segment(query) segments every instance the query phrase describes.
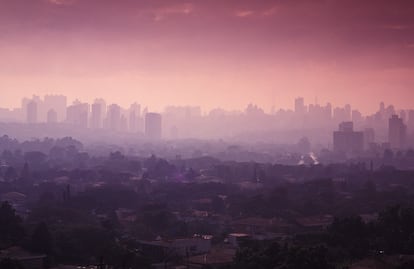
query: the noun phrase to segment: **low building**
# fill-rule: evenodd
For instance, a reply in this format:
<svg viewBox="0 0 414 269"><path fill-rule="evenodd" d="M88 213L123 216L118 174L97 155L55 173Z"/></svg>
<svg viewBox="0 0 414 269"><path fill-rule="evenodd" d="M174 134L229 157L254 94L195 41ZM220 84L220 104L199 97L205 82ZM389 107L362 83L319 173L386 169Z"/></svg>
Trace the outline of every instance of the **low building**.
<svg viewBox="0 0 414 269"><path fill-rule="evenodd" d="M206 268L210 269L221 268L232 264L237 251L234 249L217 248L219 249L214 249L210 252L205 254L191 257L187 260L187 268L194 269L202 269Z"/></svg>
<svg viewBox="0 0 414 269"><path fill-rule="evenodd" d="M211 242L212 236L207 235L204 235L191 238L185 238L169 240L164 240L160 238L160 240L146 241L142 240L138 242L140 245L145 256L146 256L153 261L157 262L164 261L178 257L188 257L198 255L205 254L209 252L211 248Z"/></svg>
<svg viewBox="0 0 414 269"><path fill-rule="evenodd" d="M0 251L0 260L7 259L9 259L15 262L20 266L23 268L28 269L45 269L49 267L47 256L45 255L34 254L27 251L19 247L11 247L7 249L5 249Z"/></svg>

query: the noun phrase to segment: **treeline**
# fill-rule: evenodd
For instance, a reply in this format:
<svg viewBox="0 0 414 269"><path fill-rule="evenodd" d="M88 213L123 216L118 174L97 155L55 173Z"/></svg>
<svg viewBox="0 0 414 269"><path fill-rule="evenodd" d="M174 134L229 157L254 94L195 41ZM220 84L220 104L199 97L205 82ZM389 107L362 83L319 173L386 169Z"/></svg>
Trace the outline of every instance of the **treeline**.
<svg viewBox="0 0 414 269"><path fill-rule="evenodd" d="M380 259L387 256L396 255L414 255L414 208L397 205L388 208L380 213L377 220L365 223L360 216L353 216L342 218L336 218L332 224L324 231L317 234L297 236L291 242L283 244L270 241L265 242L247 241L243 243L237 254L233 268L244 269L262 268L283 269L347 269L354 262L366 258ZM399 263L396 268L414 268L414 260Z"/></svg>

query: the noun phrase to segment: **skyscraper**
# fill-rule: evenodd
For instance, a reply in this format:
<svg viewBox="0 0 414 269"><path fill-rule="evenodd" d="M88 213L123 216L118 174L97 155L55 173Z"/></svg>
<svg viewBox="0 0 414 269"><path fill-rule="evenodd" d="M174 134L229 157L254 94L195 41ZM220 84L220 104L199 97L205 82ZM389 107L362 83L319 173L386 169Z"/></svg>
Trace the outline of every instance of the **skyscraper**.
<svg viewBox="0 0 414 269"><path fill-rule="evenodd" d="M162 134L161 119L161 115L157 113L146 113L145 120L145 134L147 138L154 139L161 139Z"/></svg>
<svg viewBox="0 0 414 269"><path fill-rule="evenodd" d="M306 112L306 107L304 103L304 98L300 97L295 99L295 112L297 115L304 116Z"/></svg>
<svg viewBox="0 0 414 269"><path fill-rule="evenodd" d="M411 108L408 112L408 121L407 126L408 124L408 128L411 132L414 128L414 110L412 109Z"/></svg>
<svg viewBox="0 0 414 269"><path fill-rule="evenodd" d="M370 144L375 143L375 132L374 128L365 128L364 133L364 139L365 147L368 148Z"/></svg>
<svg viewBox="0 0 414 269"><path fill-rule="evenodd" d="M67 123L75 125L83 128L87 128L88 126L89 105L88 103L82 103L78 101L75 101L73 105L69 106L67 109L67 120L66 118Z"/></svg>
<svg viewBox="0 0 414 269"><path fill-rule="evenodd" d="M58 119L58 117L57 113L54 109L50 109L47 113L47 123L57 123Z"/></svg>
<svg viewBox="0 0 414 269"><path fill-rule="evenodd" d="M102 128L102 104L100 103L93 103L91 107L91 114L90 127L93 129L97 129Z"/></svg>
<svg viewBox="0 0 414 269"><path fill-rule="evenodd" d="M339 130L333 133L333 137L334 151L343 153L348 154L353 154L358 153L362 151L364 147L364 137L363 132L355 132L353 129L353 122L342 122L339 126Z"/></svg>
<svg viewBox="0 0 414 269"><path fill-rule="evenodd" d="M135 103L133 104L132 104L129 110L129 131L132 132L136 132L142 128L140 128L141 116L141 107L139 104Z"/></svg>
<svg viewBox="0 0 414 269"><path fill-rule="evenodd" d="M389 142L392 149L400 149L404 148L406 139L407 128L403 121L404 120L396 115L392 115L390 119L389 118L388 133L388 142Z"/></svg>
<svg viewBox="0 0 414 269"><path fill-rule="evenodd" d="M67 97L63 95L46 95L45 94L43 103L46 113L47 113L52 109L56 112L57 116L57 121L61 122L65 120L66 116L67 102Z"/></svg>
<svg viewBox="0 0 414 269"><path fill-rule="evenodd" d="M121 108L120 106L116 104L113 104L108 107L107 118L107 120L108 128L113 131L119 131L121 126Z"/></svg>
<svg viewBox="0 0 414 269"><path fill-rule="evenodd" d="M27 118L27 123L35 123L37 122L38 110L37 104L35 101L31 101L27 103L26 111L27 115L26 120Z"/></svg>

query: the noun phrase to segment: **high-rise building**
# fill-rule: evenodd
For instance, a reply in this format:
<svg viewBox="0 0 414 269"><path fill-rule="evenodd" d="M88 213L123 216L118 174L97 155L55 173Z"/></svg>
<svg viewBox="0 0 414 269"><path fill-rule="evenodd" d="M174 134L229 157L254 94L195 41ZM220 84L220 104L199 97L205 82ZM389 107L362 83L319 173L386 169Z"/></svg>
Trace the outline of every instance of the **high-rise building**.
<svg viewBox="0 0 414 269"><path fill-rule="evenodd" d="M306 108L304 102L304 98L300 97L295 99L295 113L298 115L304 115L306 112Z"/></svg>
<svg viewBox="0 0 414 269"><path fill-rule="evenodd" d="M27 103L26 109L26 113L27 117L26 116L27 122L28 123L37 123L38 109L37 104L35 101L31 101Z"/></svg>
<svg viewBox="0 0 414 269"><path fill-rule="evenodd" d="M47 113L52 109L56 112L57 116L57 120L58 122L62 122L66 119L67 101L67 97L63 95L46 95L45 94L43 103L44 109Z"/></svg>
<svg viewBox="0 0 414 269"><path fill-rule="evenodd" d="M413 111L412 109L408 111L408 128L410 131L414 130L414 109Z"/></svg>
<svg viewBox="0 0 414 269"><path fill-rule="evenodd" d="M352 118L352 111L351 106L350 104L346 104L344 107L345 115L346 118L345 119L346 121L350 121Z"/></svg>
<svg viewBox="0 0 414 269"><path fill-rule="evenodd" d="M129 131L132 132L136 132L140 130L141 120L141 107L139 104L135 103L133 104L132 104L129 110Z"/></svg>
<svg viewBox="0 0 414 269"><path fill-rule="evenodd" d="M333 118L335 122L343 122L350 121L352 116L351 113L351 109L350 105L346 105L344 108L336 107L333 112Z"/></svg>
<svg viewBox="0 0 414 269"><path fill-rule="evenodd" d="M117 129L121 132L125 132L124 133L128 131L128 124L127 117L123 114L122 113L120 118L119 125L119 129Z"/></svg>
<svg viewBox="0 0 414 269"><path fill-rule="evenodd" d="M145 134L147 138L154 139L161 139L162 134L161 119L161 114L155 113L146 113L145 118Z"/></svg>
<svg viewBox="0 0 414 269"><path fill-rule="evenodd" d="M371 148L370 147L370 145L374 143L375 143L375 130L372 128L365 128L364 133L364 139L365 149Z"/></svg>
<svg viewBox="0 0 414 269"><path fill-rule="evenodd" d="M396 115L392 115L390 119L389 118L388 133L388 141L392 149L401 149L405 147L407 128L403 121L404 120Z"/></svg>
<svg viewBox="0 0 414 269"><path fill-rule="evenodd" d="M50 109L47 113L47 123L51 124L59 122L58 121L58 117L57 113L54 109Z"/></svg>
<svg viewBox="0 0 414 269"><path fill-rule="evenodd" d="M363 118L362 113L357 110L352 110L352 121L356 123L359 123L363 121Z"/></svg>
<svg viewBox="0 0 414 269"><path fill-rule="evenodd" d="M103 108L101 103L93 103L91 107L91 112L90 127L93 129L97 129L102 128L102 110Z"/></svg>
<svg viewBox="0 0 414 269"><path fill-rule="evenodd" d="M67 123L75 125L83 128L87 128L88 126L89 105L88 103L82 103L78 101L75 101L73 105L69 106L67 109L67 120L66 118Z"/></svg>
<svg viewBox="0 0 414 269"><path fill-rule="evenodd" d="M116 104L113 104L108 107L107 116L107 120L108 128L113 131L119 131L121 127L121 108L120 106Z"/></svg>
<svg viewBox="0 0 414 269"><path fill-rule="evenodd" d="M353 129L353 122L342 122L339 126L339 130L333 133L333 139L334 151L343 153L348 154L353 154L358 153L363 151L364 145L364 137L363 132L355 132Z"/></svg>

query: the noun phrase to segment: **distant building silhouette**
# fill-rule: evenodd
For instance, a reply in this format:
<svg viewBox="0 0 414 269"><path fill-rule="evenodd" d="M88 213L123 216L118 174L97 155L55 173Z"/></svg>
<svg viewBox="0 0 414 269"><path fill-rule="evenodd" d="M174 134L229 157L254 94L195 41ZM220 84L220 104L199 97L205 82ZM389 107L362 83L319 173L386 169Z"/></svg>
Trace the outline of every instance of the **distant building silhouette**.
<svg viewBox="0 0 414 269"><path fill-rule="evenodd" d="M298 115L304 115L306 112L306 107L304 102L304 98L300 97L295 99L295 113Z"/></svg>
<svg viewBox="0 0 414 269"><path fill-rule="evenodd" d="M133 104L132 104L129 110L129 131L132 132L136 132L140 130L141 130L141 107L139 104L135 103Z"/></svg>
<svg viewBox="0 0 414 269"><path fill-rule="evenodd" d="M162 128L161 125L161 114L155 113L146 113L145 118L145 133L146 137L153 139L161 139Z"/></svg>
<svg viewBox="0 0 414 269"><path fill-rule="evenodd" d="M67 97L63 95L45 95L44 98L43 105L45 113L47 113L52 109L56 112L57 116L57 122L61 122L65 120L66 116L67 104ZM47 119L47 114L46 116L46 121Z"/></svg>
<svg viewBox="0 0 414 269"><path fill-rule="evenodd" d="M113 131L119 131L121 128L121 108L120 106L116 104L113 104L108 107L107 116L107 120L108 128Z"/></svg>
<svg viewBox="0 0 414 269"><path fill-rule="evenodd" d="M408 128L411 132L414 128L414 110L412 109L411 108L408 112Z"/></svg>
<svg viewBox="0 0 414 269"><path fill-rule="evenodd" d="M333 118L335 122L346 122L350 121L352 117L351 106L348 104L344 106L346 107L340 108L341 107L336 107L333 112Z"/></svg>
<svg viewBox="0 0 414 269"><path fill-rule="evenodd" d="M26 120L27 118L27 123L37 123L38 109L37 103L35 101L31 101L27 103L26 111L27 115Z"/></svg>
<svg viewBox="0 0 414 269"><path fill-rule="evenodd" d="M47 113L47 123L57 123L58 121L58 117L57 113L54 109L50 109Z"/></svg>
<svg viewBox="0 0 414 269"><path fill-rule="evenodd" d="M128 122L127 118L125 114L121 114L119 125L119 129L118 130L122 132L127 132L128 130Z"/></svg>
<svg viewBox="0 0 414 269"><path fill-rule="evenodd" d="M365 128L364 133L364 139L365 149L369 149L374 142L375 144L375 130L372 128Z"/></svg>
<svg viewBox="0 0 414 269"><path fill-rule="evenodd" d="M83 128L87 128L88 126L89 105L88 103L82 103L78 101L75 101L73 105L69 106L67 109L67 123L75 125Z"/></svg>
<svg viewBox="0 0 414 269"><path fill-rule="evenodd" d="M102 113L103 107L101 103L93 103L91 107L91 112L90 127L93 129L97 129L102 128Z"/></svg>
<svg viewBox="0 0 414 269"><path fill-rule="evenodd" d="M333 135L334 151L349 154L359 153L359 152L363 151L364 145L364 137L363 132L355 132L353 129L353 122L342 122L339 126L339 130L334 132Z"/></svg>
<svg viewBox="0 0 414 269"><path fill-rule="evenodd" d="M352 114L351 112L352 117L352 121L355 123L361 123L363 121L363 117L361 112L357 110L352 110Z"/></svg>
<svg viewBox="0 0 414 269"><path fill-rule="evenodd" d="M389 118L388 133L388 141L392 149L401 149L405 147L407 128L403 121L404 120L396 115L392 115L390 119Z"/></svg>

